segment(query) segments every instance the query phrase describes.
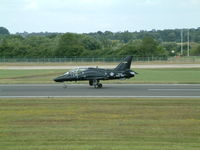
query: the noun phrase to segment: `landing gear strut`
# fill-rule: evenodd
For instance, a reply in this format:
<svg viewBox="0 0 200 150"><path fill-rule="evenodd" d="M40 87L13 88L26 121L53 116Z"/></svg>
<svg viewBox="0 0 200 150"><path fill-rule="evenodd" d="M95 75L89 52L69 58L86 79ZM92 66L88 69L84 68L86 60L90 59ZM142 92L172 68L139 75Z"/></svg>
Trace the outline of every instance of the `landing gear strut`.
<svg viewBox="0 0 200 150"><path fill-rule="evenodd" d="M100 80L89 80L89 84L90 86L94 86L94 88L102 88L102 84L98 81Z"/></svg>

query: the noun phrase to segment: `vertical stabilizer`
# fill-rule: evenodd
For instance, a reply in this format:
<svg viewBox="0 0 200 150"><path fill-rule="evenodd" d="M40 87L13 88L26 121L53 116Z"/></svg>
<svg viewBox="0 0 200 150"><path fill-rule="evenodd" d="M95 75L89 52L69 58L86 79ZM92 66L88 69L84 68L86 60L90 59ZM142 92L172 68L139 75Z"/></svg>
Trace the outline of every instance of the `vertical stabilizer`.
<svg viewBox="0 0 200 150"><path fill-rule="evenodd" d="M117 71L121 71L125 70L130 69L131 64L132 60L132 57L134 56L129 56L125 58L124 58L122 62L113 70Z"/></svg>

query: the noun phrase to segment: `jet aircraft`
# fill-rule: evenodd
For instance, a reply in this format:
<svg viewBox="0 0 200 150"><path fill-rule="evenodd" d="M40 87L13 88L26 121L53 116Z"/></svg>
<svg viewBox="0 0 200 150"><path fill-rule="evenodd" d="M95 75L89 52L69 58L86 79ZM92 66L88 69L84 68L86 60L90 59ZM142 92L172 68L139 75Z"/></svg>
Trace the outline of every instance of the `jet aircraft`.
<svg viewBox="0 0 200 150"><path fill-rule="evenodd" d="M55 78L54 81L56 82L75 81L79 81L88 80L90 86L94 86L96 88L102 88L102 83L101 85L100 80L104 80L123 79L128 79L135 76L137 73L134 71L130 69L131 64L132 60L132 56L129 56L123 59L123 60L116 68L112 69L95 68L78 68L71 70L60 76Z"/></svg>

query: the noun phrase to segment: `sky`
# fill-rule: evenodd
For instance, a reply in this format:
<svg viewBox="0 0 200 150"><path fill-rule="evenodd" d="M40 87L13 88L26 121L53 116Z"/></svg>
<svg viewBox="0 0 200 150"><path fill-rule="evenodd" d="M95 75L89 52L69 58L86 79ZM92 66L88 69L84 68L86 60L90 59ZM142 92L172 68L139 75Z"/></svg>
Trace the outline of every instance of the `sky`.
<svg viewBox="0 0 200 150"><path fill-rule="evenodd" d="M101 31L123 32L128 30L129 32L144 30L148 31L153 29L160 30L166 29L195 28L200 27L200 0L0 0L0 27L6 27L11 33L22 32L64 32L85 33Z"/></svg>

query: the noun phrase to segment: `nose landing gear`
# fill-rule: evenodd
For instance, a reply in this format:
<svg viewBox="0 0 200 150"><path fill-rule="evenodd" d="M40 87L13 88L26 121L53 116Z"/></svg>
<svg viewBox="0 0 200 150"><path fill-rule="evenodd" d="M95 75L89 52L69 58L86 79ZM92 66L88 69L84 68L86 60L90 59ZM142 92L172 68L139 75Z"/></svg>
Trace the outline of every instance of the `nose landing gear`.
<svg viewBox="0 0 200 150"><path fill-rule="evenodd" d="M63 81L63 88L67 88L67 86Z"/></svg>

